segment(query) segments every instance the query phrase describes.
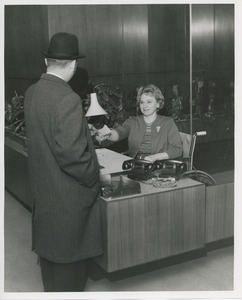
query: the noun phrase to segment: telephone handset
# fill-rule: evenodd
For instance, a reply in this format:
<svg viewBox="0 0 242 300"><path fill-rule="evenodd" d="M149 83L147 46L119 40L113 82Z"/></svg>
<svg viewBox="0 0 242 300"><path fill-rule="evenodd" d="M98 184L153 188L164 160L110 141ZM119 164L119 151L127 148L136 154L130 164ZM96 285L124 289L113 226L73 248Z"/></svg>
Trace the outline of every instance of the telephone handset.
<svg viewBox="0 0 242 300"><path fill-rule="evenodd" d="M150 178L151 177L151 173L154 169L155 167L153 163L146 160L138 159L132 159L130 160L124 161L122 166L123 170L127 170L130 169L129 174L128 172L128 177L135 180L146 180Z"/></svg>
<svg viewBox="0 0 242 300"><path fill-rule="evenodd" d="M168 159L166 160L158 160L154 162L155 168L158 169L165 168L163 167L173 168L183 164L184 162L178 160Z"/></svg>
<svg viewBox="0 0 242 300"><path fill-rule="evenodd" d="M187 170L187 166L185 162L177 160L169 159L165 160L155 161L154 164L154 169L156 170L160 170L160 174L163 175L172 175L179 176L179 175Z"/></svg>
<svg viewBox="0 0 242 300"><path fill-rule="evenodd" d="M133 159L125 161L124 161L122 166L123 170L132 169L136 167L136 168L140 168L148 170L152 170L154 167L153 163L146 160L138 159Z"/></svg>

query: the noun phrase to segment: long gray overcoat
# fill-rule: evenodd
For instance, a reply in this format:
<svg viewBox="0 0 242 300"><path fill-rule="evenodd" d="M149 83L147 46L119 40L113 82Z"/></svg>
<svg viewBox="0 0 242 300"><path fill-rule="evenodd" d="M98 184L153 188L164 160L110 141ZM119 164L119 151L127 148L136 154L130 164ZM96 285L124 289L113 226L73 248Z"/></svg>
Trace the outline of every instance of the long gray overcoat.
<svg viewBox="0 0 242 300"><path fill-rule="evenodd" d="M89 129L83 113L80 97L72 91L68 83L54 75L42 74L40 80L28 89L25 96L25 112L30 180L33 200L32 227L32 248L39 255L51 261L61 263L68 263L102 254L101 231L99 201L100 182L99 177L99 166Z"/></svg>

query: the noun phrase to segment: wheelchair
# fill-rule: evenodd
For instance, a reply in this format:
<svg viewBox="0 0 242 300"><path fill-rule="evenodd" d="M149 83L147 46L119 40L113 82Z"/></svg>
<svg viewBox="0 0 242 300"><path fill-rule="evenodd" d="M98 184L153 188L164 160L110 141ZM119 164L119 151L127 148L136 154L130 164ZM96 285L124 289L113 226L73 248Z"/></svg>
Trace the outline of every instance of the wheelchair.
<svg viewBox="0 0 242 300"><path fill-rule="evenodd" d="M204 183L207 186L216 185L216 181L215 180L211 175L206 172L200 170L196 170L194 166L193 165L193 159L196 142L197 137L206 135L208 133L205 131L201 131L197 132L192 135L181 132L180 133L183 145L183 156L182 161L186 162L187 167L186 171L180 174L180 178L190 178L197 181Z"/></svg>

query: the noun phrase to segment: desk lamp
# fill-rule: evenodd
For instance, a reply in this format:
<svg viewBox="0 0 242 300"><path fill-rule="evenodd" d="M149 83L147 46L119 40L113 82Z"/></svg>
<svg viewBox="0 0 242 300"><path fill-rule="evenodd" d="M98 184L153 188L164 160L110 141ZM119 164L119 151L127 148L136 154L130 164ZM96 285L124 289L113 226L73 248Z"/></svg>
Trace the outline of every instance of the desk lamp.
<svg viewBox="0 0 242 300"><path fill-rule="evenodd" d="M102 115L106 115L107 113L100 105L97 99L97 97L96 93L92 93L90 94L91 98L91 101L90 106L85 116L88 117L98 116Z"/></svg>
<svg viewBox="0 0 242 300"><path fill-rule="evenodd" d="M90 94L91 98L91 101L90 106L85 116L90 118L88 122L89 123L94 125L95 127L95 128L99 129L103 127L105 123L105 119L107 118L103 117L108 114L101 106L98 101L96 93L92 93Z"/></svg>

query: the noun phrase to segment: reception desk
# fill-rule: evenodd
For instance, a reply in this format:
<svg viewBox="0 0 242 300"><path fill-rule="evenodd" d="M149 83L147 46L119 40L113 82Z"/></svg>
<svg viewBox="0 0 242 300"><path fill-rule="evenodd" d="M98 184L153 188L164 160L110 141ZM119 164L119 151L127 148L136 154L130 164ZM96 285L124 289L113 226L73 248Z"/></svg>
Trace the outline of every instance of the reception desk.
<svg viewBox="0 0 242 300"><path fill-rule="evenodd" d="M110 273L136 266L200 249L207 249L207 245L216 242L233 237L234 211L234 182L228 182L208 187L201 183L190 179L183 179L178 181L176 186L168 188L158 188L143 182L140 183L140 192L123 196L109 197L102 197L100 203L102 223L104 254L96 259L96 263L107 272ZM29 184L29 178L27 165L28 155L25 147L12 139L5 137L5 185L8 191L27 207L31 210L31 198ZM96 149L97 156L100 166L100 176L110 176L115 180L119 180L121 176L126 176L122 169L122 162L131 158L107 149Z"/></svg>
<svg viewBox="0 0 242 300"><path fill-rule="evenodd" d="M114 198L116 199L101 199L101 209L103 232L104 252L103 256L99 257L96 261L106 272L111 272L135 266L193 250L204 248L205 244L205 236L204 232L205 224L205 186L189 179L185 179L178 182L176 187L163 189L159 188L153 188L141 183L141 193L136 195Z"/></svg>
<svg viewBox="0 0 242 300"><path fill-rule="evenodd" d="M205 185L193 180L187 178L178 181L176 186L167 188L158 188L144 182L140 182L140 193L123 196L119 196L106 198L101 197L101 209L103 232L104 254L95 261L107 272L113 272L168 257L194 250L205 248ZM123 170L119 168L127 157L106 149L99 149L98 154L99 164L107 167L102 169L102 174L108 174L111 168L118 172ZM111 175L113 180L122 180L122 175L116 173ZM113 164L106 164L105 159L113 155Z"/></svg>

